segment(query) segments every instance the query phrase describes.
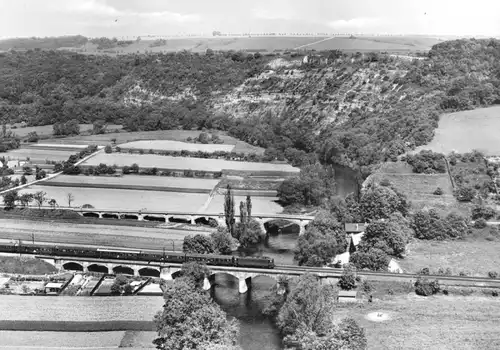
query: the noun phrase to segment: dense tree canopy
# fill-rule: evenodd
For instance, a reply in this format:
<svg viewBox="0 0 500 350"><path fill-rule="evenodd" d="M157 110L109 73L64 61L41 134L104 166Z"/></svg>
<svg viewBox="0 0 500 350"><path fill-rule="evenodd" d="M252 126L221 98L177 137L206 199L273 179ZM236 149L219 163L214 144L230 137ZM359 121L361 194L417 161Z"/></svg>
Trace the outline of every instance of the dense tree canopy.
<svg viewBox="0 0 500 350"><path fill-rule="evenodd" d="M331 214L325 211L320 211L315 218L308 226L305 233L299 237L294 254L294 258L300 265L313 266L323 266L331 262L332 258L341 253L345 252L347 245L346 235L342 224L337 221Z"/></svg>
<svg viewBox="0 0 500 350"><path fill-rule="evenodd" d="M228 320L225 314L215 302L211 300L210 296L194 288L188 280L181 278L166 285L164 296L165 303L162 311L157 314L154 319L158 336L154 342L158 349L171 350L204 349L209 346L222 345L233 346L237 343L238 326L235 320Z"/></svg>
<svg viewBox="0 0 500 350"><path fill-rule="evenodd" d="M365 221L370 221L389 218L393 213L398 212L405 216L407 216L410 205L405 195L390 187L374 185L365 190L360 199L359 206L361 216L363 217Z"/></svg>

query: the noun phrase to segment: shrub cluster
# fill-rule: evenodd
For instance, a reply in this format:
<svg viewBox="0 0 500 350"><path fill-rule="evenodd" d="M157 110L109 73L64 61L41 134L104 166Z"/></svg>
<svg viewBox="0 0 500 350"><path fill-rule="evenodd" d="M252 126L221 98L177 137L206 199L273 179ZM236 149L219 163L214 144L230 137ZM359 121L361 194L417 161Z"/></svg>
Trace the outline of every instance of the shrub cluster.
<svg viewBox="0 0 500 350"><path fill-rule="evenodd" d="M415 283L415 292L417 295L426 296L437 294L440 290L440 288L438 280L431 281L424 278L419 277Z"/></svg>
<svg viewBox="0 0 500 350"><path fill-rule="evenodd" d="M406 162L413 167L413 172L418 173L424 173L428 174L437 173L446 173L446 165L444 155L440 153L436 153L426 150L424 150L419 153L414 155L408 155L406 158Z"/></svg>
<svg viewBox="0 0 500 350"><path fill-rule="evenodd" d="M415 237L419 239L432 240L441 240L453 238L463 238L470 232L469 221L467 218L455 213L450 213L445 217L441 217L437 211L432 209L428 211L417 211L413 216L411 222L411 227L415 233Z"/></svg>

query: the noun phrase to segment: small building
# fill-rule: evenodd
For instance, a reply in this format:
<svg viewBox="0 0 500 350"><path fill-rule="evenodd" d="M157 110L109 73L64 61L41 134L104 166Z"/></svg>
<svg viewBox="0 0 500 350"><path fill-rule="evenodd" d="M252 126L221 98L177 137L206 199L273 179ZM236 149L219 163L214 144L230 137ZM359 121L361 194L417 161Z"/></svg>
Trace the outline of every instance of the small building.
<svg viewBox="0 0 500 350"><path fill-rule="evenodd" d="M347 234L353 234L360 233L365 231L368 224L366 223L346 223L345 226L345 230Z"/></svg>
<svg viewBox="0 0 500 350"><path fill-rule="evenodd" d="M328 58L318 55L305 55L303 59L303 64L325 65L329 64L328 63Z"/></svg>
<svg viewBox="0 0 500 350"><path fill-rule="evenodd" d="M338 297L337 301L340 302L357 302L357 291L346 291L342 290L338 292Z"/></svg>
<svg viewBox="0 0 500 350"><path fill-rule="evenodd" d="M44 288L45 294L50 295L58 295L61 291L63 284L64 283L55 283L49 282Z"/></svg>

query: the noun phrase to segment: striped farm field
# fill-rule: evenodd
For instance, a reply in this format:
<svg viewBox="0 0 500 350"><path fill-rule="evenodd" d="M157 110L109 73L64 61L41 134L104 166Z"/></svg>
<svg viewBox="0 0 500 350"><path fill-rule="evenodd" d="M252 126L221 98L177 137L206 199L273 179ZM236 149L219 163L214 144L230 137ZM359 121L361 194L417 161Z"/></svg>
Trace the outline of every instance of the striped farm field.
<svg viewBox="0 0 500 350"><path fill-rule="evenodd" d="M185 192L208 193L218 184L219 180L209 179L155 176L131 175L126 175L121 177L89 176L80 175L78 176L60 175L44 183L47 186L78 187L136 190Z"/></svg>
<svg viewBox="0 0 500 350"><path fill-rule="evenodd" d="M96 135L81 135L63 138L57 138L44 140L44 143L84 144L89 145L95 144L103 146L110 144L115 140L118 145L135 141L150 140L167 140L184 142L189 138L195 138L200 135L200 131L188 130L160 130L156 131L121 132ZM234 145L233 151L239 153L254 153L262 155L264 152L264 148L254 146L225 134L224 132L217 131L216 133L223 142L223 145ZM210 130L206 133L212 133Z"/></svg>
<svg viewBox="0 0 500 350"><path fill-rule="evenodd" d="M291 175L299 173L300 169L287 164L279 164L251 162L229 161L221 159L207 159L183 157L176 157L145 154L141 155L116 153L108 154L104 153L100 153L81 164L84 166L96 166L102 163L109 165L117 165L118 167L129 166L136 163L142 168L151 168L155 167L164 170L187 170L213 172L230 171L264 175L276 173L276 177L282 174L287 175Z"/></svg>
<svg viewBox="0 0 500 350"><path fill-rule="evenodd" d="M7 159L25 160L29 157L31 161L40 162L45 162L46 160L55 161L63 161L67 160L69 156L75 153L75 151L67 150L51 150L43 149L25 148L21 148L2 153L0 153L0 156L3 156Z"/></svg>
<svg viewBox="0 0 500 350"><path fill-rule="evenodd" d="M219 151L230 152L235 148L235 145L227 144L197 144L177 141L167 140L145 140L141 141L137 141L121 144L120 147L123 150L127 150L131 149L136 150L142 149L142 150L167 151L181 151L183 150L192 152L201 151L211 153Z"/></svg>
<svg viewBox="0 0 500 350"><path fill-rule="evenodd" d="M67 197L68 193L73 194L74 200L71 205L73 207L80 207L86 204L89 204L96 208L103 209L145 210L154 211L191 211L195 212L201 210L208 198L208 194L155 191L131 190L75 187L62 187L34 185L20 191L20 194L41 191L46 192L48 198L54 198L60 206L67 206Z"/></svg>

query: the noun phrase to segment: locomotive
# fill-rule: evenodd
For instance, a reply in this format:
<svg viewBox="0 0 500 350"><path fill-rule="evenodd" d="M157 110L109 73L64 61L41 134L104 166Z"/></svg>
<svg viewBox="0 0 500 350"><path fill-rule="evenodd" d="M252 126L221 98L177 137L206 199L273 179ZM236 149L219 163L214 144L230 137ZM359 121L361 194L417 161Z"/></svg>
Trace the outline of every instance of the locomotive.
<svg viewBox="0 0 500 350"><path fill-rule="evenodd" d="M239 267L273 269L275 266L274 259L267 257L243 257L227 255L203 254L195 254L179 252L144 250L134 250L85 247L40 245L27 243L19 244L0 244L0 252L22 254L28 254L44 256L77 257L116 260L128 260L143 261L159 263L174 263L199 262L207 265Z"/></svg>

